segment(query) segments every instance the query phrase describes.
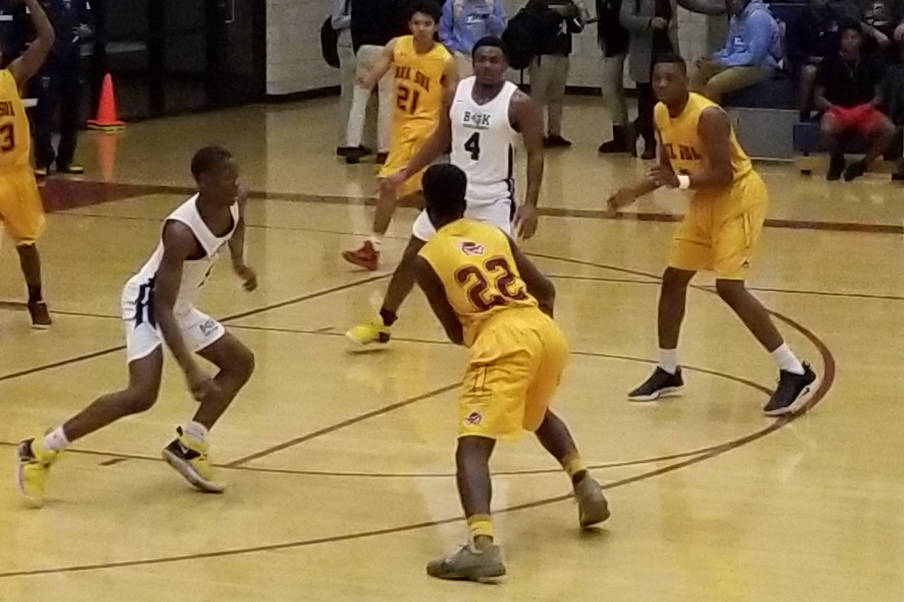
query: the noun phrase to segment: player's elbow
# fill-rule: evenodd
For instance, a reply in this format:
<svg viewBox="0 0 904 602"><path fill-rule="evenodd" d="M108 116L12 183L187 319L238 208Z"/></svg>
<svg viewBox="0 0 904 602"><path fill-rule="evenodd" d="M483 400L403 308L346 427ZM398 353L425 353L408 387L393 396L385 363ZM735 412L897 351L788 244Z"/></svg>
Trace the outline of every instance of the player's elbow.
<svg viewBox="0 0 904 602"><path fill-rule="evenodd" d="M732 184L733 180L733 172L730 165L720 168L717 172L716 181L718 186L726 187Z"/></svg>

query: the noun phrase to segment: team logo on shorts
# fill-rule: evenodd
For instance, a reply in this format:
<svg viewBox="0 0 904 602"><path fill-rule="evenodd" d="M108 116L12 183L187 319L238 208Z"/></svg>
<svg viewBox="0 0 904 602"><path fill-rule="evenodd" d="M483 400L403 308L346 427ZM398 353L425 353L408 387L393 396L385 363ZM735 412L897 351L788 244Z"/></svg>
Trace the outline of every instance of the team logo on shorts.
<svg viewBox="0 0 904 602"><path fill-rule="evenodd" d="M462 241L459 246L461 251L466 255L473 256L479 256L485 254L485 247L481 244L468 241Z"/></svg>
<svg viewBox="0 0 904 602"><path fill-rule="evenodd" d="M482 421L483 417L481 413L477 411L473 411L465 418L464 423L465 426L475 426L479 425Z"/></svg>
<svg viewBox="0 0 904 602"><path fill-rule="evenodd" d="M204 336L208 336L215 331L217 326L217 322L213 319L209 319L198 326Z"/></svg>

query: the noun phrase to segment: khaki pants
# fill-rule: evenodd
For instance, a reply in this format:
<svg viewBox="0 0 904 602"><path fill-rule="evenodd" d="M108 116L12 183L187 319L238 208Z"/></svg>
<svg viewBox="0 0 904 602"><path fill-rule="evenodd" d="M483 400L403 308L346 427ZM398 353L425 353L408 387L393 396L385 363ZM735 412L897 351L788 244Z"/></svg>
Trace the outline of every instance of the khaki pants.
<svg viewBox="0 0 904 602"><path fill-rule="evenodd" d="M549 135L561 135L562 129L562 123L563 105L569 68L569 57L560 55L542 55L535 58L530 64L529 71L532 98L548 113L547 131Z"/></svg>
<svg viewBox="0 0 904 602"><path fill-rule="evenodd" d="M381 152L387 152L389 148L392 119L392 102L395 89L394 70L390 69L378 83L378 139L377 150ZM366 112L371 93L355 83L349 115L346 136L346 145L355 147L361 144L365 123ZM359 48L356 57L356 77L362 77L376 65L383 53L383 46L365 45Z"/></svg>
<svg viewBox="0 0 904 602"><path fill-rule="evenodd" d="M725 67L708 59L704 59L698 65L689 82L691 91L697 92L716 103L720 103L723 95L758 83L771 77L773 71L771 68L750 66L738 67Z"/></svg>
<svg viewBox="0 0 904 602"><path fill-rule="evenodd" d="M619 54L615 56L602 58L602 72L601 91L613 125L625 126L628 120L625 93L623 85L625 54Z"/></svg>
<svg viewBox="0 0 904 602"><path fill-rule="evenodd" d="M464 54L459 52L455 52L454 56L456 63L458 72L458 76L460 80L473 75L473 64L471 55Z"/></svg>

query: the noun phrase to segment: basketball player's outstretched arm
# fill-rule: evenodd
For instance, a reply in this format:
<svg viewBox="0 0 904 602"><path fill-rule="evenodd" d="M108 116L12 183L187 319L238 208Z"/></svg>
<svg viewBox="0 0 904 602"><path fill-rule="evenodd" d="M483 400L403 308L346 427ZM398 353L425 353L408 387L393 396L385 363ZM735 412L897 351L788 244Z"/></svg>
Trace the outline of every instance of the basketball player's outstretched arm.
<svg viewBox="0 0 904 602"><path fill-rule="evenodd" d="M461 324L448 301L443 285L431 265L421 257L416 257L413 267L417 283L424 293L434 313L444 328L450 341L458 345L463 344L463 330Z"/></svg>
<svg viewBox="0 0 904 602"><path fill-rule="evenodd" d="M399 186L413 175L430 165L450 147L452 127L449 114L451 106L454 100L456 88L444 88L443 106L440 112L436 128L420 149L404 168L385 179L386 183L394 188Z"/></svg>
<svg viewBox="0 0 904 602"><path fill-rule="evenodd" d="M513 128L520 132L527 152L527 187L526 194L523 204L518 207L515 218L518 233L521 238L528 239L535 234L537 226L537 208L544 170L543 121L542 116L535 102L527 95L519 91L512 96L510 109Z"/></svg>
<svg viewBox="0 0 904 602"><path fill-rule="evenodd" d="M243 281L243 286L246 291L254 291L257 287L257 277L255 272L251 267L247 265L245 254L245 207L247 200L246 192L242 191L239 196L239 220L232 237L228 242L231 255L233 270Z"/></svg>
<svg viewBox="0 0 904 602"><path fill-rule="evenodd" d="M27 80L39 71L55 42L55 34L52 26L38 0L22 0L29 10L38 37L31 43L23 55L15 60L9 65L8 69L15 79L20 89Z"/></svg>
<svg viewBox="0 0 904 602"><path fill-rule="evenodd" d="M509 244L517 267L521 277L527 286L528 291L538 302L540 310L553 318L556 292L553 284L523 253L514 241L509 238Z"/></svg>
<svg viewBox="0 0 904 602"><path fill-rule="evenodd" d="M388 71L393 63L393 57L397 39L393 39L385 46L382 54L372 69L358 80L358 84L365 89L370 90L377 84Z"/></svg>
<svg viewBox="0 0 904 602"><path fill-rule="evenodd" d="M201 250L194 235L186 224L169 220L164 227L163 238L164 252L154 280L153 300L155 317L166 344L185 374L186 380L193 397L198 401L202 401L214 388L213 380L201 370L185 343L174 313L174 306L179 293L184 261Z"/></svg>

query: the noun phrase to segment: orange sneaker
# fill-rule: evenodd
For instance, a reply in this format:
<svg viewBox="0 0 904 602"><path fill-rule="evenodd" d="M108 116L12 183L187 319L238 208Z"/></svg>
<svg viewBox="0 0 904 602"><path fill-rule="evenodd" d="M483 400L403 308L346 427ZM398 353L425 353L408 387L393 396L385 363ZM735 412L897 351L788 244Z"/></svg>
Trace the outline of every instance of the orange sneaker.
<svg viewBox="0 0 904 602"><path fill-rule="evenodd" d="M363 244L361 248L353 251L342 251L342 257L348 262L374 272L378 267L380 253L374 247L371 241L367 240Z"/></svg>

